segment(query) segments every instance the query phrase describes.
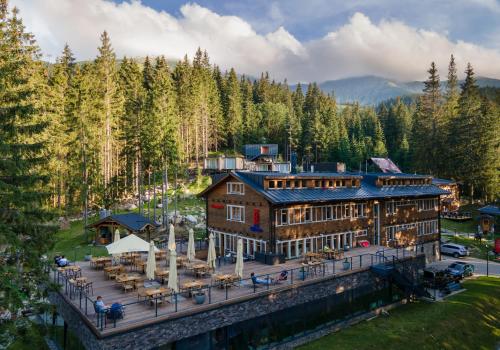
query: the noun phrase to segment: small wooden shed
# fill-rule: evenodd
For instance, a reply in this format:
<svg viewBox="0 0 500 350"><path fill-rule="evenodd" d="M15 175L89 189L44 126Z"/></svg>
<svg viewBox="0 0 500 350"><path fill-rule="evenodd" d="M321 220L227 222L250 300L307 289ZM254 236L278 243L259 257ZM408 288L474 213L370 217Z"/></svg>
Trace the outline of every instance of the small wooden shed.
<svg viewBox="0 0 500 350"><path fill-rule="evenodd" d="M149 238L154 231L160 226L144 216L134 213L128 213L124 214L115 214L107 216L87 226L87 228L95 229L95 243L105 245L113 242L113 235L116 229L119 229L122 234L125 230L129 234L144 235Z"/></svg>

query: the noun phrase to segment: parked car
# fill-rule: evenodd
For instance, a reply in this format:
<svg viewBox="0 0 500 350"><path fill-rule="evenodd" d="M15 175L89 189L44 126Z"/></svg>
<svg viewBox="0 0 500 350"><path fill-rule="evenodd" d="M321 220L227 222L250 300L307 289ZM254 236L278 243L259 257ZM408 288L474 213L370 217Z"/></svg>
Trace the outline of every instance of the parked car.
<svg viewBox="0 0 500 350"><path fill-rule="evenodd" d="M453 277L460 278L468 277L472 275L474 271L474 265L463 262L458 261L449 265L447 269L446 268L446 272L453 276Z"/></svg>
<svg viewBox="0 0 500 350"><path fill-rule="evenodd" d="M469 252L467 247L462 245L451 243L441 244L441 252L442 254L451 255L456 258L461 257L468 256Z"/></svg>

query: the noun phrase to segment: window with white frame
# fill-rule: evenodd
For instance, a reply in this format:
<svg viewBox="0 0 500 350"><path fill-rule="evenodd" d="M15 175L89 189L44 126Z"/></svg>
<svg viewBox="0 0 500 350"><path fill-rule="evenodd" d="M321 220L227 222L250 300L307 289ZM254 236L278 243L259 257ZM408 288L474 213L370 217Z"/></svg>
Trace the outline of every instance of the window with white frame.
<svg viewBox="0 0 500 350"><path fill-rule="evenodd" d="M435 199L422 199L418 200L418 210L421 211L426 211L437 210L438 204L438 200L434 198Z"/></svg>
<svg viewBox="0 0 500 350"><path fill-rule="evenodd" d="M306 223L330 221L351 219L367 217L367 203L349 203L347 204L342 204L319 206L304 207L283 209L279 210L276 214L275 221L278 226L302 224Z"/></svg>
<svg viewBox="0 0 500 350"><path fill-rule="evenodd" d="M228 182L227 185L227 193L230 194L234 194L243 195L244 193L244 187L243 183L235 182Z"/></svg>
<svg viewBox="0 0 500 350"><path fill-rule="evenodd" d="M245 206L227 205L227 221L245 222Z"/></svg>
<svg viewBox="0 0 500 350"><path fill-rule="evenodd" d="M323 207L324 211L324 220L332 220L332 206L327 206Z"/></svg>
<svg viewBox="0 0 500 350"><path fill-rule="evenodd" d="M393 201L389 201L385 203L386 205L386 215L392 215L396 213L396 209L395 202Z"/></svg>
<svg viewBox="0 0 500 350"><path fill-rule="evenodd" d="M309 222L313 221L312 216L312 208L310 207L304 209L305 213L304 214L304 222Z"/></svg>
<svg viewBox="0 0 500 350"><path fill-rule="evenodd" d="M352 216L352 218L359 218L366 217L366 204L364 203L357 203L353 205Z"/></svg>
<svg viewBox="0 0 500 350"><path fill-rule="evenodd" d="M280 225L287 225L288 223L288 209L281 209L280 214Z"/></svg>
<svg viewBox="0 0 500 350"><path fill-rule="evenodd" d="M367 236L367 230L358 230L360 231L355 231L354 233L354 237L358 237Z"/></svg>

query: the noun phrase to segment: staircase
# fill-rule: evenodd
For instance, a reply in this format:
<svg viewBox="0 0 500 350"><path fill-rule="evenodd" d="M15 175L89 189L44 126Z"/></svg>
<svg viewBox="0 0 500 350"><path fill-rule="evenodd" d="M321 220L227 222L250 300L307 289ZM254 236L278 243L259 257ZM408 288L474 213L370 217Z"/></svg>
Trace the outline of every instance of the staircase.
<svg viewBox="0 0 500 350"><path fill-rule="evenodd" d="M419 297L432 297L425 288L423 288L416 278L409 273L405 273L405 268L404 264L398 261L386 261L386 262L372 266L371 271L377 275L390 281L397 285L402 290L408 295L415 295Z"/></svg>

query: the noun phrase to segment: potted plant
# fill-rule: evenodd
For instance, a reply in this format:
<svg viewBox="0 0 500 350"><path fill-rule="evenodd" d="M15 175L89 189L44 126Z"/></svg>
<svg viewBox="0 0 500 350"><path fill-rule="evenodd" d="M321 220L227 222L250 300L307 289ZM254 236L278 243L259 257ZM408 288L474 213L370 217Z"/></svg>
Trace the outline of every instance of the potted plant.
<svg viewBox="0 0 500 350"><path fill-rule="evenodd" d="M307 273L304 266L302 266L299 271L298 273L299 279L304 280L305 280Z"/></svg>
<svg viewBox="0 0 500 350"><path fill-rule="evenodd" d="M349 270L351 266L350 261L349 263L348 258L344 258L346 259L343 262L343 269L345 270Z"/></svg>
<svg viewBox="0 0 500 350"><path fill-rule="evenodd" d="M195 304L203 304L205 301L206 297L204 291L203 291L200 290L193 293L193 297L195 302Z"/></svg>

